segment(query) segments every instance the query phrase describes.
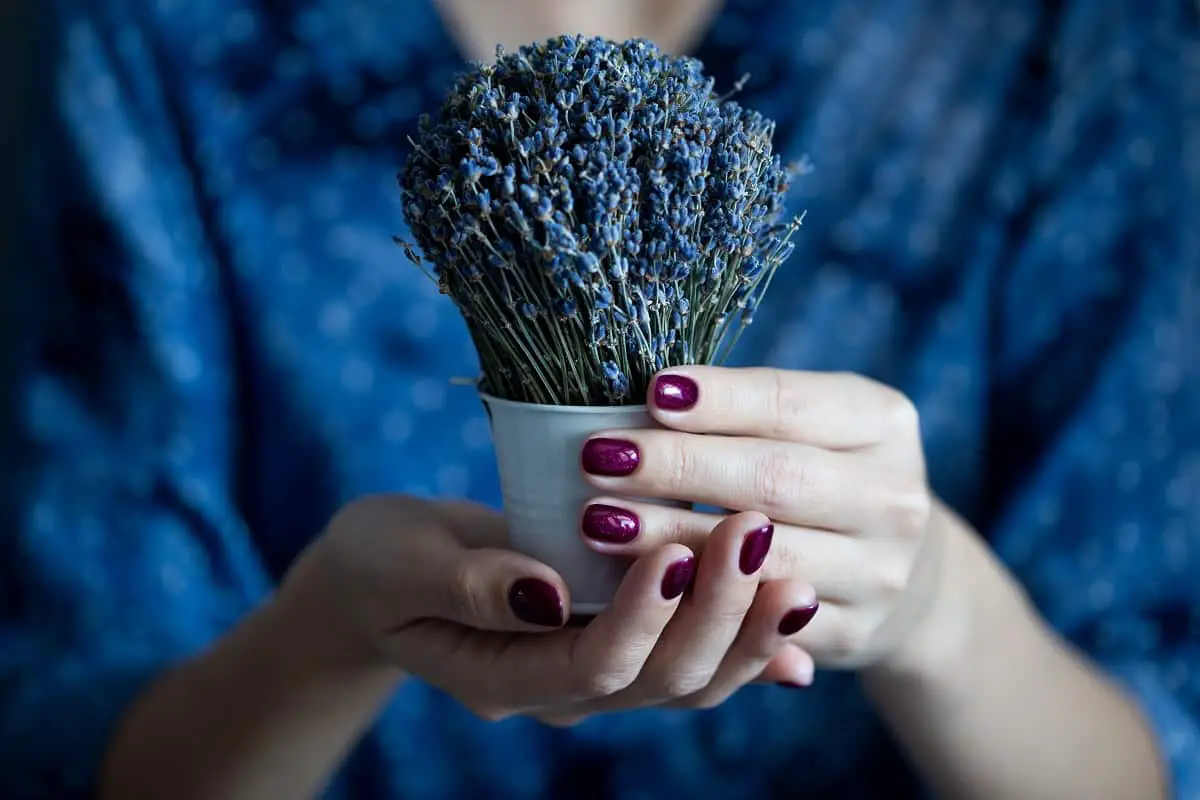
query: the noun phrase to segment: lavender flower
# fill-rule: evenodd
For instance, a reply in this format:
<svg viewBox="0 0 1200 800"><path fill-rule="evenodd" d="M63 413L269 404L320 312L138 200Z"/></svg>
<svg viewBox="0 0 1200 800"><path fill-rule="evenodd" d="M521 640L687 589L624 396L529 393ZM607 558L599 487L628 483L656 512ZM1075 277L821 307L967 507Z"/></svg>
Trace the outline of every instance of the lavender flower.
<svg viewBox="0 0 1200 800"><path fill-rule="evenodd" d="M698 60L668 56L643 39L618 44L597 38L564 36L505 55L458 78L436 119L425 116L401 178L404 214L424 258L405 246L410 259L432 265L432 276L462 312L481 358L483 389L503 399L565 405L620 405L642 403L651 375L668 366L723 361L754 313L777 267L788 257L800 218L782 223L783 201L792 172L772 152L773 122L715 93Z"/></svg>

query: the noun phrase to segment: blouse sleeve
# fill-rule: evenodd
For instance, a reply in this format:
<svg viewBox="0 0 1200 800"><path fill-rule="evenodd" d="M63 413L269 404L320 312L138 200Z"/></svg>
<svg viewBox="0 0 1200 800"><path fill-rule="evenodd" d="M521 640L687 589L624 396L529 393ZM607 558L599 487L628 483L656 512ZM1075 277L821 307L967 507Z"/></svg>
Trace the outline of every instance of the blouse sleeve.
<svg viewBox="0 0 1200 800"><path fill-rule="evenodd" d="M1130 19L1110 19L1115 4L1077 3L1060 21L1061 44L1046 77L1054 111L1047 130L1028 141L1026 152L1036 154L1028 189L1031 211L1018 219L1018 246L1005 267L994 369L993 420L988 457L993 542L1050 623L1110 673L1140 704L1171 767L1175 798L1200 798L1200 253L1195 209L1200 208L1200 114L1186 87L1197 84L1196 14L1190 4L1174 4L1177 14L1130 14Z"/></svg>
<svg viewBox="0 0 1200 800"><path fill-rule="evenodd" d="M270 591L270 584L235 503L234 478L236 409L232 349L217 268L204 247L194 190L155 82L155 66L136 27L72 13L64 2L65 16L56 23L56 65L36 174L36 216L24 228L29 245L8 279L20 313L0 381L8 401L0 430L0 655L0 797L26 798L90 796L113 726L129 703L162 669L208 645Z"/></svg>

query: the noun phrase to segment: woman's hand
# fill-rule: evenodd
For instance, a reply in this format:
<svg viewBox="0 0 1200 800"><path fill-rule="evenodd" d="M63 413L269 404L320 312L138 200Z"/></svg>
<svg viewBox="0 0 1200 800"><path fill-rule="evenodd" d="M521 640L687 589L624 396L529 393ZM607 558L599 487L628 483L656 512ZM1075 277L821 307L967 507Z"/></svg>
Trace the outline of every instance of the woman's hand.
<svg viewBox="0 0 1200 800"><path fill-rule="evenodd" d="M815 604L815 591L804 581L785 578L760 589L761 568L772 550L772 526L762 514L744 513L714 523L700 558L687 546L673 541L642 549L609 608L584 628L564 627L570 594L560 577L546 565L503 548L506 536L500 515L468 504L437 504L399 496L376 496L357 501L342 512L290 573L281 596L302 598L311 618L321 618L348 650L396 667L446 691L482 717L494 720L521 713L555 724L571 724L593 713L670 703L692 707L713 706L767 669L780 680L807 682L813 663L780 632L780 622Z"/></svg>
<svg viewBox="0 0 1200 800"><path fill-rule="evenodd" d="M607 494L677 499L719 508L759 510L776 522L774 543L764 569L763 582L804 579L816 587L822 611L792 640L824 667L860 668L888 661L913 639L935 592L941 542L930 523L934 503L927 485L917 414L911 402L897 391L855 375L790 372L777 370L692 367L671 370L657 377L649 398L653 416L669 430L614 431L596 435L585 444L581 460L599 494L583 514L583 536L596 551L639 556L675 542L701 554L720 516L616 499Z"/></svg>

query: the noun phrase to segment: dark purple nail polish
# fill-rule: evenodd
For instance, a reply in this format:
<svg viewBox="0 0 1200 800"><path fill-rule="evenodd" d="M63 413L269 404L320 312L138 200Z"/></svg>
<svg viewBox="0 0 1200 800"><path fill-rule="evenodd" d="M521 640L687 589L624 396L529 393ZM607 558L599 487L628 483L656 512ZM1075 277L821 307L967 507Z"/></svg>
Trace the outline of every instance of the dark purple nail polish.
<svg viewBox="0 0 1200 800"><path fill-rule="evenodd" d="M739 566L743 574L750 575L758 571L762 566L768 554L773 537L774 528L772 523L745 534L739 557Z"/></svg>
<svg viewBox="0 0 1200 800"><path fill-rule="evenodd" d="M798 632L809 624L819 609L819 602L813 602L812 604L790 610L782 618L778 627L779 634L783 636L790 636Z"/></svg>
<svg viewBox="0 0 1200 800"><path fill-rule="evenodd" d="M696 570L696 559L690 556L672 563L665 571L661 586L661 591L664 599L672 600L683 594L690 586L694 578Z"/></svg>
<svg viewBox="0 0 1200 800"><path fill-rule="evenodd" d="M634 540L639 535L640 525L638 517L630 511L606 504L593 504L587 506L583 514L581 526L584 535L596 541L615 544L625 544Z"/></svg>
<svg viewBox="0 0 1200 800"><path fill-rule="evenodd" d="M789 689L802 689L809 688L804 684L791 681L781 681L776 683L777 686Z"/></svg>
<svg viewBox="0 0 1200 800"><path fill-rule="evenodd" d="M527 578L516 581L509 590L508 598L510 606L516 616L524 622L536 625L550 627L559 627L563 625L564 617L564 609L561 597L553 585L539 579Z"/></svg>
<svg viewBox="0 0 1200 800"><path fill-rule="evenodd" d="M628 441L601 437L588 440L583 447L581 458L583 469L587 472L594 475L619 477L629 475L637 469L640 461L640 455L636 445Z"/></svg>
<svg viewBox="0 0 1200 800"><path fill-rule="evenodd" d="M661 375L656 379L654 393L654 402L658 408L669 411L684 411L694 406L698 400L699 394L698 384L690 378L680 375Z"/></svg>

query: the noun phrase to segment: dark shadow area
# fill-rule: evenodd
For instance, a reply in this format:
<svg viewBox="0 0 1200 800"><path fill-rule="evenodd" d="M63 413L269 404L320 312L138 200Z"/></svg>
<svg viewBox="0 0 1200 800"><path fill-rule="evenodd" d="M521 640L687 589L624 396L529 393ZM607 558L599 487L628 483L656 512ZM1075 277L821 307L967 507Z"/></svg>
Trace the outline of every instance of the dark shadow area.
<svg viewBox="0 0 1200 800"><path fill-rule="evenodd" d="M32 0L7 0L0 4L0 341L6 340L15 328L15 316L21 294L17 285L17 271L13 267L21 221L20 199L27 195L23 190L31 178L26 146L35 139L37 113L33 98L46 94L37 92L35 84L47 71L38 69L34 59L45 55L43 17ZM8 392L0 390L0 412L8 409ZM0 371L10 366L0 362ZM8 414L1 412L0 419L7 419Z"/></svg>

